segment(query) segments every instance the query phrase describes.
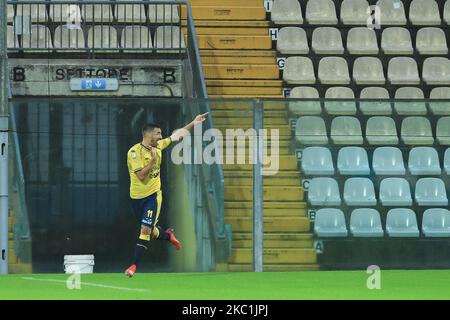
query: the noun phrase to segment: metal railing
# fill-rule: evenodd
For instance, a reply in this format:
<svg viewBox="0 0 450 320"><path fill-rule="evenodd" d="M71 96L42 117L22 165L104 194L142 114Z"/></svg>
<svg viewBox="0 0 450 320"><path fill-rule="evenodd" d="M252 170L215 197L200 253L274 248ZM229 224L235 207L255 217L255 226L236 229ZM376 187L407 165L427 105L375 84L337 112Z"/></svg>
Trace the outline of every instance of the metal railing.
<svg viewBox="0 0 450 320"><path fill-rule="evenodd" d="M49 1L41 0L31 1L27 0L19 1L7 0L8 10L8 49L10 53L23 52L49 52L66 53L70 52L111 53L123 52L130 53L183 54L186 50L185 41L181 23L183 12L188 11L189 3L178 1L163 1L143 0L139 2L127 0L108 1L102 0L67 0Z"/></svg>

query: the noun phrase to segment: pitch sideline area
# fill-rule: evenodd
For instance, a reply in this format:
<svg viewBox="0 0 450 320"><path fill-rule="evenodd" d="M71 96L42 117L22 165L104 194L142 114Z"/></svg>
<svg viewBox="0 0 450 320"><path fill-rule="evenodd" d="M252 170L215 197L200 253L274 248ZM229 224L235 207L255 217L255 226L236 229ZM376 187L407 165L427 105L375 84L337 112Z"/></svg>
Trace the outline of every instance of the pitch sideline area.
<svg viewBox="0 0 450 320"><path fill-rule="evenodd" d="M381 289L367 289L367 281L371 275L365 271L338 271L270 273L142 273L129 280L122 274L98 274L82 275L79 284L81 289L67 289L68 274L40 274L0 276L0 300L11 299L139 299L157 300L162 299L180 300L185 299L194 300L198 299L209 300L237 300L268 299L272 300L307 299L450 299L450 272L446 270L382 270L380 279ZM71 287L76 286L72 280Z"/></svg>

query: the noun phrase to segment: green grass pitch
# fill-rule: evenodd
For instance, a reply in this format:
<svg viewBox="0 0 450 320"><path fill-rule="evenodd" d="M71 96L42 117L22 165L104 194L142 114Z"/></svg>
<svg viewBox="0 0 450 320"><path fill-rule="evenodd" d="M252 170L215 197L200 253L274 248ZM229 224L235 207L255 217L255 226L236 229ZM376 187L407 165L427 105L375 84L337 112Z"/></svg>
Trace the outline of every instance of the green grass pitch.
<svg viewBox="0 0 450 320"><path fill-rule="evenodd" d="M364 271L336 271L257 273L138 273L131 280L122 274L95 274L81 275L80 289L68 289L66 283L69 275L57 274L0 275L0 300L11 299L136 299L156 300L161 299L180 300L184 299L191 300L203 299L208 300L252 300L263 299L276 300L319 299L450 299L450 270L381 270L381 289L369 290L366 285L369 274Z"/></svg>

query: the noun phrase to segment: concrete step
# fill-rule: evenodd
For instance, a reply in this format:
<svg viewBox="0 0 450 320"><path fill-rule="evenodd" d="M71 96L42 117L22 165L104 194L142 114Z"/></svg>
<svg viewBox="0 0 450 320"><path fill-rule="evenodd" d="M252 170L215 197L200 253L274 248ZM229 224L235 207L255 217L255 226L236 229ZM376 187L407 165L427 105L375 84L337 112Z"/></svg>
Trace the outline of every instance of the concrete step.
<svg viewBox="0 0 450 320"><path fill-rule="evenodd" d="M252 109L249 108L249 110L243 111L238 114L232 109L233 108L227 105L231 103L226 103L226 106L220 105L217 103L210 104L212 110L212 114L214 119L219 118L227 118L232 119L237 117L242 118L251 119L252 115ZM275 118L281 121L280 119L287 122L287 114L285 110L265 110L264 115L264 119Z"/></svg>
<svg viewBox="0 0 450 320"><path fill-rule="evenodd" d="M316 264L317 260L316 255L313 249L301 248L299 249L264 249L264 262L268 264L282 264L286 263L293 264ZM248 264L252 263L252 249L242 248L232 249L232 255L229 260L229 263L236 264Z"/></svg>
<svg viewBox="0 0 450 320"><path fill-rule="evenodd" d="M253 95L278 95L276 96L282 95L283 88L277 87L232 87L208 86L207 89L208 95Z"/></svg>
<svg viewBox="0 0 450 320"><path fill-rule="evenodd" d="M265 124L263 129L267 129L269 133L269 138L271 130L278 130L278 131L280 138L289 139L289 140L293 138L292 132L290 127L289 126L285 124L281 125L271 125ZM221 129L224 133L226 129L232 129L230 130L236 129L236 125L234 124L220 125L216 123L214 123L217 129ZM246 130L250 128L253 128L253 122L251 121L246 127L243 125L241 126L243 130Z"/></svg>
<svg viewBox="0 0 450 320"><path fill-rule="evenodd" d="M269 264L265 263L264 266L264 272L286 272L307 271L316 271L320 270L319 265L315 264ZM254 270L252 264L236 264L232 263L228 265L226 270L220 270L226 272L250 272Z"/></svg>
<svg viewBox="0 0 450 320"><path fill-rule="evenodd" d="M289 170L293 171L298 170L298 166L296 157L292 155L287 155L289 156L279 156L278 162L278 169L281 170ZM253 170L253 165L249 163L249 159L248 154L246 158L245 164L224 164L223 167L224 170ZM268 167L268 164L263 167ZM270 152L269 155L270 157Z"/></svg>
<svg viewBox="0 0 450 320"><path fill-rule="evenodd" d="M235 35L256 36L264 36L268 35L268 31L267 27L251 27L245 26L237 27L229 26L225 25L225 26L216 27L212 26L208 26L202 27L196 26L195 30L197 35ZM183 29L183 34L187 35L188 33L187 29L185 26Z"/></svg>
<svg viewBox="0 0 450 320"><path fill-rule="evenodd" d="M8 265L9 271L9 273L14 274L28 274L32 273L32 265L30 264L16 263L12 263Z"/></svg>
<svg viewBox="0 0 450 320"><path fill-rule="evenodd" d="M198 45L199 49L218 49L231 50L235 49L248 50L268 50L272 48L272 41L271 37L267 34L263 35L240 35L220 34L212 35L199 34L197 37ZM187 40L187 37L184 38Z"/></svg>
<svg viewBox="0 0 450 320"><path fill-rule="evenodd" d="M252 101L241 101L237 100L233 101L225 102L224 101L218 102L214 102L214 101L210 103L212 110L224 110L231 109L234 111L239 110L240 113L245 111L249 112L253 110L254 105ZM264 113L279 111L279 112L284 114L284 118L288 116L287 106L282 100L281 102L275 101L264 101ZM241 116L241 114L238 115Z"/></svg>
<svg viewBox="0 0 450 320"><path fill-rule="evenodd" d="M10 232L8 234L8 239L10 240L14 240L14 234L11 230L13 229L10 229Z"/></svg>
<svg viewBox="0 0 450 320"><path fill-rule="evenodd" d="M264 186L290 186L295 187L301 185L301 180L297 177L292 178L288 177L281 177L271 176L274 178L270 178L267 175L264 179ZM253 186L253 179L251 178L225 177L224 182L226 186Z"/></svg>
<svg viewBox="0 0 450 320"><path fill-rule="evenodd" d="M202 20L241 20L245 21L250 20L266 20L266 13L263 5L255 6L253 7L237 5L239 6L231 6L223 4L220 6L192 6L192 15L195 21ZM187 16L186 11L186 7L182 5L181 14L181 18L185 20Z"/></svg>
<svg viewBox="0 0 450 320"><path fill-rule="evenodd" d="M250 65L228 64L203 64L203 70L205 79L274 79L279 80L279 71L277 66L272 64L262 65Z"/></svg>
<svg viewBox="0 0 450 320"><path fill-rule="evenodd" d="M264 201L264 209L266 210L271 209L276 210L280 210L285 209L283 210L294 209L292 210L306 209L307 206L305 202L301 201ZM252 201L225 201L224 206L225 209L239 209L243 210L252 209L253 207Z"/></svg>
<svg viewBox="0 0 450 320"><path fill-rule="evenodd" d="M222 95L209 95L207 96L211 99L255 99L260 98L268 99L275 98L273 99L283 98L283 96L281 95L266 95L258 94L240 95L234 94L226 95Z"/></svg>
<svg viewBox="0 0 450 320"><path fill-rule="evenodd" d="M257 20L215 20L210 19L208 20L196 20L195 25L196 29L200 27L206 27L213 28L211 27L230 28L263 28L267 30L271 25L271 22L267 21ZM183 26L187 26L187 21L184 17L181 21Z"/></svg>
<svg viewBox="0 0 450 320"><path fill-rule="evenodd" d="M191 6L223 6L227 5L227 6L248 7L254 7L263 6L263 4L261 0L246 0L245 2L241 0L191 0L190 2Z"/></svg>
<svg viewBox="0 0 450 320"><path fill-rule="evenodd" d="M313 239L311 234L307 233L303 234L295 233L264 233L264 248L313 248ZM232 244L233 248L252 248L253 246L252 233L233 233L233 242Z"/></svg>
<svg viewBox="0 0 450 320"><path fill-rule="evenodd" d="M276 64L276 57L251 57L253 56L246 57L224 56L202 56L201 58L202 64L256 64L261 65ZM272 81L280 87L283 86L277 81ZM210 85L211 81L207 82L207 86ZM251 80L246 82L251 83ZM246 86L251 86L250 84ZM255 81L252 82L255 83Z"/></svg>
<svg viewBox="0 0 450 320"><path fill-rule="evenodd" d="M306 206L303 208L265 208L268 202L264 202L264 216L267 217L307 217L307 211ZM227 208L223 210L226 217L249 217L249 218L253 217L253 208Z"/></svg>
<svg viewBox="0 0 450 320"><path fill-rule="evenodd" d="M310 232L310 220L306 217L299 216L295 217L264 217L264 232L271 233L289 232L306 233ZM225 216L225 222L232 225L233 232L252 232L253 221L252 217Z"/></svg>
<svg viewBox="0 0 450 320"><path fill-rule="evenodd" d="M232 87L282 87L282 81L278 80L207 80L205 85L215 87L213 86ZM202 62L210 58L213 59L217 57L202 57ZM233 57L218 57L216 58L231 59L237 60ZM252 57L244 58L240 61L246 61L246 59L253 59ZM256 57L255 59L272 59L271 57L267 58L262 58Z"/></svg>

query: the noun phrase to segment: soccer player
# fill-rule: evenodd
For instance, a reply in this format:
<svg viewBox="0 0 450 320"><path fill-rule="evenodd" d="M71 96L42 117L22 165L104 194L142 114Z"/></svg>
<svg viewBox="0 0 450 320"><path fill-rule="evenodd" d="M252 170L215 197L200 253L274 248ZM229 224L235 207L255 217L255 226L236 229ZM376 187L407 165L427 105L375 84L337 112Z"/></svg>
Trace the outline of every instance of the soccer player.
<svg viewBox="0 0 450 320"><path fill-rule="evenodd" d="M135 249L133 264L124 272L127 276L132 277L136 271L145 253L148 249L149 243L151 239L167 240L174 245L177 251L181 248L181 244L176 238L173 229L169 228L164 230L157 224L159 217L162 201L162 197L160 175L160 167L162 159L162 151L166 148L173 142L180 141L195 125L203 122L207 113L196 116L194 120L181 129L175 130L170 137L163 139L161 133L161 128L155 124L148 124L143 127L142 132L142 142L135 145L128 151L127 158L128 169L130 176L130 195L132 203L132 207L135 215L141 225L140 232Z"/></svg>

